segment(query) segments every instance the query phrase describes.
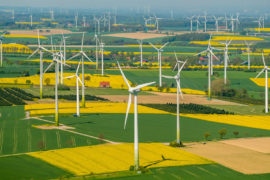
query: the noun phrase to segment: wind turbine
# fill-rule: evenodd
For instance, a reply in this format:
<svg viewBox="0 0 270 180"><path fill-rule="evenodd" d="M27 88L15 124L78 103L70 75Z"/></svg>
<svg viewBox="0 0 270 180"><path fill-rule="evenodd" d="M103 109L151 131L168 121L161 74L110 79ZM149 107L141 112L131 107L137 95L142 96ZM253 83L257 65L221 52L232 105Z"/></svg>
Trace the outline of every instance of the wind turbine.
<svg viewBox="0 0 270 180"><path fill-rule="evenodd" d="M28 55L28 59L32 57L34 55L39 52L40 54L40 99L44 98L43 97L43 75L45 72L43 74L43 51L50 52L48 53L52 54L54 53L41 46L40 41L39 34L39 30L37 30L38 40L38 47L29 57Z"/></svg>
<svg viewBox="0 0 270 180"><path fill-rule="evenodd" d="M119 62L117 62L119 68L122 76L125 82L129 89L128 91L129 93L129 98L128 103L125 120L124 127L125 130L126 126L126 125L130 108L132 101L132 94L134 97L134 164L135 170L138 170L139 168L139 145L138 126L138 119L137 96L140 91L141 88L154 84L156 82L152 82L139 85L135 87L131 87L122 70L119 64Z"/></svg>
<svg viewBox="0 0 270 180"><path fill-rule="evenodd" d="M211 76L213 71L212 70L212 64L213 66L212 61L213 61L212 59L213 55L216 59L218 59L214 54L212 50L214 49L211 46L211 35L210 37L208 47L207 49L195 55L195 56L205 53L207 53L208 59L208 100L212 99L211 98Z"/></svg>
<svg viewBox="0 0 270 180"><path fill-rule="evenodd" d="M159 32L159 20L164 19L162 18L157 18L155 15L155 23L157 32Z"/></svg>
<svg viewBox="0 0 270 180"><path fill-rule="evenodd" d="M96 40L96 54L95 52L96 56L96 69L98 69L98 58L99 50L98 52L99 39L97 34L95 32L94 40Z"/></svg>
<svg viewBox="0 0 270 180"><path fill-rule="evenodd" d="M3 67L3 44L2 43L5 33L1 35L0 38L0 49L1 47L0 51L1 49L0 54L0 67Z"/></svg>
<svg viewBox="0 0 270 180"><path fill-rule="evenodd" d="M193 20L194 16L190 17L187 18L190 19L190 32L194 31L193 30Z"/></svg>
<svg viewBox="0 0 270 180"><path fill-rule="evenodd" d="M62 33L62 41L60 47L61 61L62 62L61 65L61 78L60 76L61 80L61 84L63 84L63 73L64 69L63 65L66 64L66 39L69 37L65 37L63 34L63 31ZM63 46L63 52L62 49L62 44Z"/></svg>
<svg viewBox="0 0 270 180"><path fill-rule="evenodd" d="M78 13L74 15L76 16L74 17L75 19L75 26L77 30L78 26Z"/></svg>
<svg viewBox="0 0 270 180"><path fill-rule="evenodd" d="M94 21L97 23L98 29L98 34L100 34L100 24L101 18L98 18L94 17Z"/></svg>
<svg viewBox="0 0 270 180"><path fill-rule="evenodd" d="M207 31L207 17L205 13L204 20L204 29L206 33Z"/></svg>
<svg viewBox="0 0 270 180"><path fill-rule="evenodd" d="M100 47L101 61L101 69L102 73L101 71L102 76L104 76L104 45L105 45L102 41L101 39L100 41Z"/></svg>
<svg viewBox="0 0 270 180"><path fill-rule="evenodd" d="M84 86L85 88L84 75L84 57L90 61L91 63L92 61L85 53L83 49L84 37L84 32L82 36L81 48L80 52L74 55L73 57L69 58L69 60L75 58L79 56L81 56L82 68L82 84L83 82L82 91L82 107L85 107L85 91Z"/></svg>
<svg viewBox="0 0 270 180"><path fill-rule="evenodd" d="M228 83L227 82L227 69L229 57L228 54L228 48L230 44L232 41L233 40L228 41L227 39L225 43L220 43L225 45L224 54L224 84Z"/></svg>
<svg viewBox="0 0 270 180"><path fill-rule="evenodd" d="M30 22L31 28L33 24L32 17L32 13L30 16Z"/></svg>
<svg viewBox="0 0 270 180"><path fill-rule="evenodd" d="M264 55L262 51L262 58L264 66L264 67L255 78L255 79L259 77L264 71L265 73L265 113L268 113L268 70L270 70L266 64L265 63Z"/></svg>
<svg viewBox="0 0 270 180"><path fill-rule="evenodd" d="M163 49L168 43L168 42L164 44L161 48L158 48L151 43L149 42L150 45L156 49L158 53L158 57L159 69L159 85L161 88L162 84L162 60L161 55L163 51Z"/></svg>
<svg viewBox="0 0 270 180"><path fill-rule="evenodd" d="M52 10L50 10L50 14L52 22L54 19L54 11Z"/></svg>
<svg viewBox="0 0 270 180"><path fill-rule="evenodd" d="M254 44L250 43L247 43L249 42L245 41L246 46L247 46L248 60L248 69L250 69L250 62L251 64L250 59L250 46Z"/></svg>
<svg viewBox="0 0 270 180"><path fill-rule="evenodd" d="M197 16L196 23L197 28L197 32L199 32L199 28L200 22L199 20L200 16Z"/></svg>
<svg viewBox="0 0 270 180"><path fill-rule="evenodd" d="M225 19L224 17L225 23L225 27L227 31L228 29L228 19L226 13L225 15Z"/></svg>
<svg viewBox="0 0 270 180"><path fill-rule="evenodd" d="M180 133L180 122L179 105L179 93L183 99L182 90L181 92L180 78L180 74L187 61L187 60L184 62L178 60L176 55L175 53L176 59L176 66L174 67L178 66L178 71L176 75L174 76L167 76L163 75L162 77L169 79L175 79L177 84L177 120L176 127L177 125L176 130L177 130L176 137L176 142L180 144L181 144ZM181 67L180 68L180 63L183 63Z"/></svg>
<svg viewBox="0 0 270 180"><path fill-rule="evenodd" d="M83 27L86 27L86 18L87 17L83 16Z"/></svg>
<svg viewBox="0 0 270 180"><path fill-rule="evenodd" d="M79 71L78 73L80 65L81 61L81 59L78 65L76 70L76 74L71 76L66 77L64 78L69 79L75 77L76 77L76 99L77 103L76 112L77 117L81 116L80 115L80 107L79 100L80 102L79 91L79 82L82 86L82 90L84 87L84 85L82 81L79 76Z"/></svg>
<svg viewBox="0 0 270 180"><path fill-rule="evenodd" d="M140 50L140 57L141 63L140 61L141 64L141 68L143 65L143 40L137 40L139 44Z"/></svg>
<svg viewBox="0 0 270 180"><path fill-rule="evenodd" d="M215 15L214 17L215 20L216 32L220 31L219 30L219 23L218 25L219 17L218 19Z"/></svg>

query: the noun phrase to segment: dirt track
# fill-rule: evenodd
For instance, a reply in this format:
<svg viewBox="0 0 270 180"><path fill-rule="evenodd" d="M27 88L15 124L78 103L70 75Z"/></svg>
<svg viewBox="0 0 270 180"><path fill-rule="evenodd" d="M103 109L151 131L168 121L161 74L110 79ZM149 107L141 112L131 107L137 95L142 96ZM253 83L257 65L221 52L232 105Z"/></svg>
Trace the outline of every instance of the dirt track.
<svg viewBox="0 0 270 180"><path fill-rule="evenodd" d="M143 104L157 104L176 103L176 94L174 93L166 93L154 92L150 92L154 95L139 95L138 99L138 103ZM201 104L208 105L206 104L217 105L240 105L235 103L214 99L213 99L210 101L207 100L206 96L200 95L183 94L183 99L184 100L180 99L180 103L182 103L189 104L187 103ZM128 100L128 95L99 95L99 97L102 97L108 99L113 102L127 102Z"/></svg>
<svg viewBox="0 0 270 180"><path fill-rule="evenodd" d="M209 142L205 144L199 143L193 143L187 144L187 147L181 149L201 156L214 161L220 164L245 174L257 174L270 173L270 155L249 149L250 148L245 148L222 142ZM254 139L248 139L246 140L259 141L256 143L252 145L254 146L262 144L258 146L263 147L263 144L270 144L270 138L258 138ZM240 145L246 139L240 139L235 141L236 145L238 140Z"/></svg>

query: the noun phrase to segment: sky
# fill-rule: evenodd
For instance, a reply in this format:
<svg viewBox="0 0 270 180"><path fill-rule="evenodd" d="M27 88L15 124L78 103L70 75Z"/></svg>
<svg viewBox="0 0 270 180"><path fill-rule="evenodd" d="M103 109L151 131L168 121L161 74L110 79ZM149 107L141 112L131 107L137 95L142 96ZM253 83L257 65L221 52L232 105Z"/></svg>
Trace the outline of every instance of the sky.
<svg viewBox="0 0 270 180"><path fill-rule="evenodd" d="M180 11L183 10L197 10L201 9L208 10L208 9L215 10L236 10L234 9L243 10L253 11L260 10L267 10L270 6L270 0L0 0L0 6L13 6L36 7L52 7L75 8L111 8L115 7L122 8L127 8L132 7L134 8L146 6L150 6L154 9L155 8L170 8L175 9Z"/></svg>

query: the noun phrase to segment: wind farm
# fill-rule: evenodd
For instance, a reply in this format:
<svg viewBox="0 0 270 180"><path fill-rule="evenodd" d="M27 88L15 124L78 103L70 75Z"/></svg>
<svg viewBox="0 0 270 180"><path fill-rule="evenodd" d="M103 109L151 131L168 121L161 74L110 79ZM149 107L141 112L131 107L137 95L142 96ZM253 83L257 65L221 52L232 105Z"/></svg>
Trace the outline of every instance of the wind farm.
<svg viewBox="0 0 270 180"><path fill-rule="evenodd" d="M207 0L203 3L198 0L194 3L181 0L156 1L150 0L143 2L113 0L109 2L104 0L89 2L85 0L71 1L48 0L47 5L31 0L22 0L15 5L4 2L0 7L0 167L1 179L152 179L181 179L185 180L206 179L234 179L245 180L270 178L270 165L269 80L268 76L270 59L270 22L267 2L249 2L244 7L239 0L214 2Z"/></svg>

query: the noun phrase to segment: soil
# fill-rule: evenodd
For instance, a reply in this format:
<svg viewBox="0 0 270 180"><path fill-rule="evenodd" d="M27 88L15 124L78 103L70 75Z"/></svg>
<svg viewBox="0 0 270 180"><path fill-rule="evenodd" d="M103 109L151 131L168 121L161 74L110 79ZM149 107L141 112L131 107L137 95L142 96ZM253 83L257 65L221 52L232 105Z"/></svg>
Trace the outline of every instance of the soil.
<svg viewBox="0 0 270 180"><path fill-rule="evenodd" d="M207 142L206 144L200 143L194 143L186 144L185 143L186 147L181 149L198 155L214 161L222 165L242 173L247 174L257 174L270 173L270 155L256 151L250 149L229 144L230 143L226 143L222 142ZM269 139L264 138L260 139L261 138L257 138L253 140L253 142L258 141L253 146L258 145L263 148L263 144L268 143L269 145ZM240 144L246 140L239 139ZM251 142L253 139L246 139ZM237 142L237 140L234 141Z"/></svg>
<svg viewBox="0 0 270 180"><path fill-rule="evenodd" d="M138 98L138 103L143 104L163 104L172 103L176 104L176 94L174 93L164 93L156 92L152 92L150 93L154 95L139 95ZM180 99L180 103L184 103L186 104L190 103L206 105L210 104L213 105L241 105L236 103L225 101L214 99L210 100L212 101L207 100L207 97L203 95L199 95L183 94L183 99ZM113 102L127 102L128 100L128 95L100 95L98 96L104 98L108 99Z"/></svg>

